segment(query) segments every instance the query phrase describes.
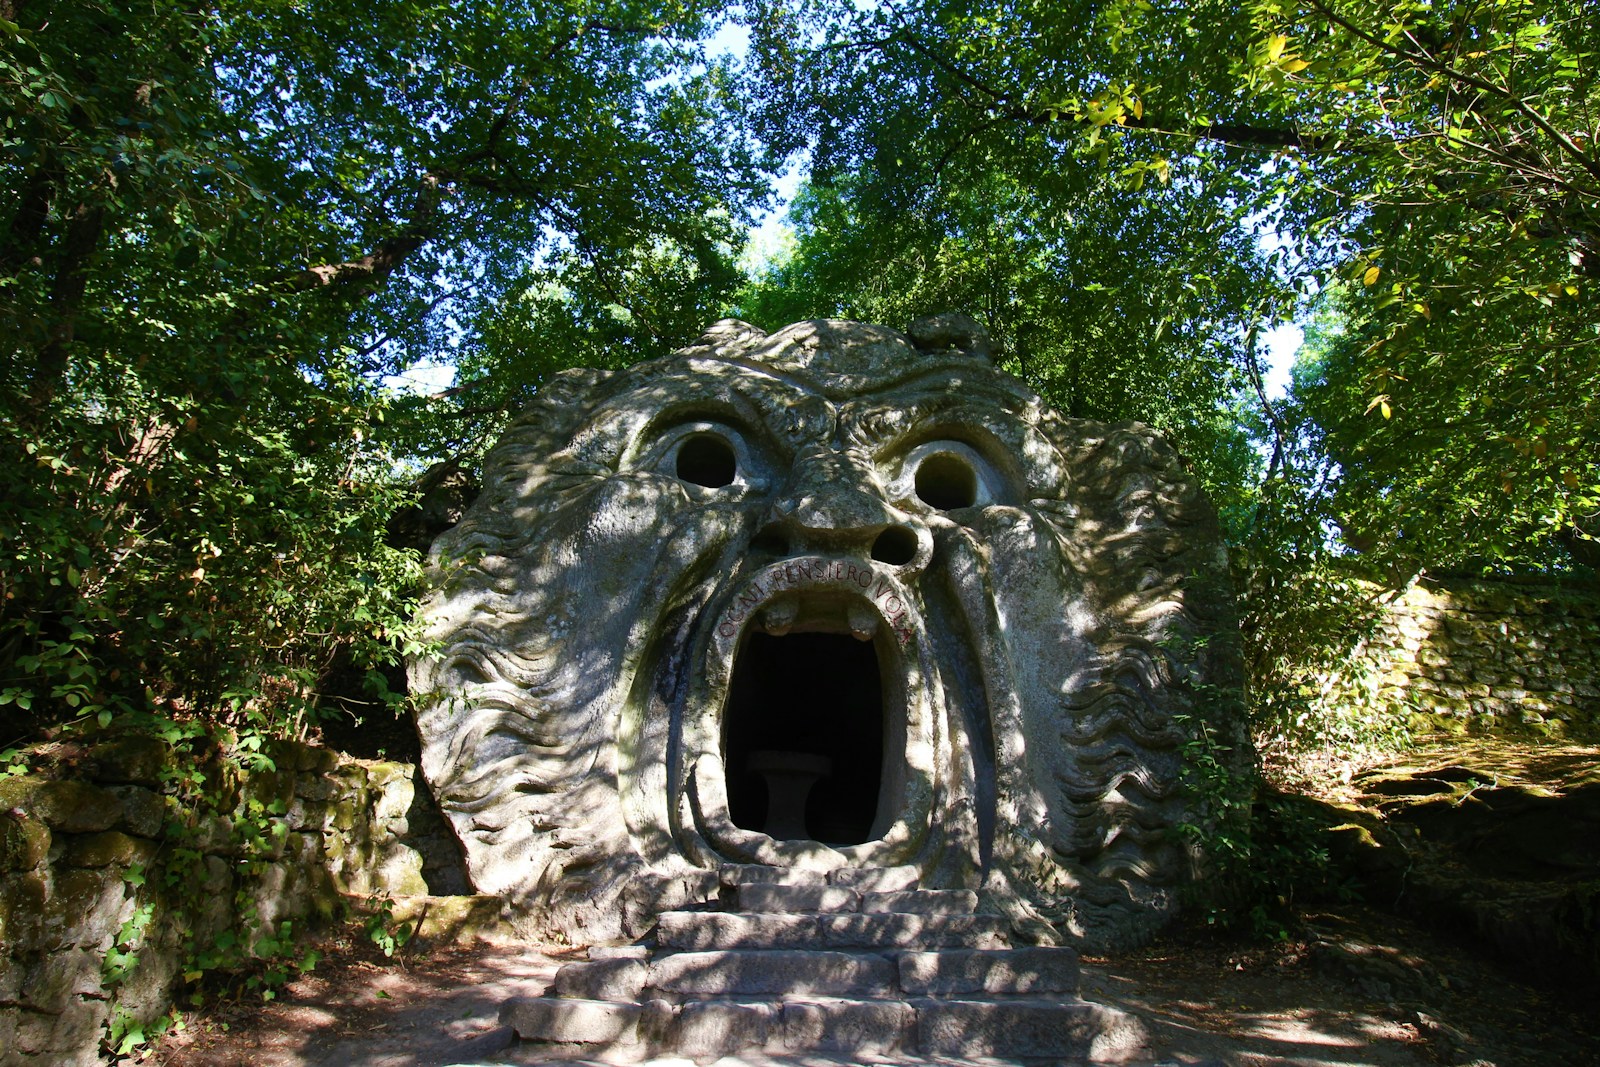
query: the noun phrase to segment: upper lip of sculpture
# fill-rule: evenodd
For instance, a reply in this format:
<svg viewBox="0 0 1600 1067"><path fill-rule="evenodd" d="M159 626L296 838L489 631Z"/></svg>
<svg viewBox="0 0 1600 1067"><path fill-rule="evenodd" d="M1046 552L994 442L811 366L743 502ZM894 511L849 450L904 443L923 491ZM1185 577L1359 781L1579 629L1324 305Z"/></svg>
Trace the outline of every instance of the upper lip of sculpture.
<svg viewBox="0 0 1600 1067"><path fill-rule="evenodd" d="M853 558L820 555L796 557L775 562L757 571L727 599L720 612L716 626L720 637L731 640L749 624L778 637L792 631L849 634L861 640L871 640L885 622L902 643L910 639L908 617L911 609L903 587L884 567Z"/></svg>

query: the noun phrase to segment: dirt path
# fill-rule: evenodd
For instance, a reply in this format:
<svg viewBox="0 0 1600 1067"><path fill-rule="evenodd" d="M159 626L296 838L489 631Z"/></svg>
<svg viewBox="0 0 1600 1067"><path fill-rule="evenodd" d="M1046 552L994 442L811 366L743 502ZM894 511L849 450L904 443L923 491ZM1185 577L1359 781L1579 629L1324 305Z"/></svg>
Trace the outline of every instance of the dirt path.
<svg viewBox="0 0 1600 1067"><path fill-rule="evenodd" d="M1600 1012L1516 980L1457 945L1406 922L1361 907L1308 916L1308 937L1261 946L1199 930L1181 930L1138 954L1086 961L1083 997L1136 1013L1153 1034L1146 1062L1175 1065L1224 1064L1228 1067L1426 1067L1492 1064L1496 1067L1578 1067L1600 1063ZM491 945L412 952L392 960L357 939L328 939L323 946L328 956L316 971L293 982L276 1002L223 1002L193 1016L186 1031L171 1038L147 1062L174 1067L402 1067L506 1061L510 1036L498 1023L499 1003L510 997L539 993L570 954ZM824 1057L742 1057L731 1063L836 1063Z"/></svg>
<svg viewBox="0 0 1600 1067"><path fill-rule="evenodd" d="M1139 1015L1152 1035L1144 1064L1166 1067L1600 1067L1600 1011L1594 1004L1595 987L1536 986L1483 953L1466 936L1451 938L1394 915L1355 904L1341 904L1304 914L1292 937L1257 944L1204 928L1178 928L1144 951L1085 961L1083 996ZM414 949L390 960L356 931L322 938L323 962L267 1005L256 999L218 1002L189 1016L187 1029L147 1054L144 1062L174 1067L435 1067L446 1064L541 1062L541 1055L510 1048L511 1034L499 1024L499 1005L508 998L541 993L561 964L582 954L505 945ZM1455 742L1410 754L1382 771L1358 776L1334 798L1380 817L1397 802L1393 782L1433 782L1435 767L1474 767L1470 780L1453 786L1464 798L1485 795L1483 786L1529 788L1540 795L1586 788L1600 777L1600 748ZM831 1065L885 1060L749 1056L723 1064ZM1594 864L1597 842L1577 842L1585 862ZM1518 851L1498 844L1479 853Z"/></svg>

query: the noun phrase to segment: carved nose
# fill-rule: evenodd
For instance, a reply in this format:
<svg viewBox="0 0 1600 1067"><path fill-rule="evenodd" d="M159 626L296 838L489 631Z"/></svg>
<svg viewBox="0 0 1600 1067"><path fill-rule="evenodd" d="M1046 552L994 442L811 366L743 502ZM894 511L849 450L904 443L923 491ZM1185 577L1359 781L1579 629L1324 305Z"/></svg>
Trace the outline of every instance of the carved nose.
<svg viewBox="0 0 1600 1067"><path fill-rule="evenodd" d="M931 537L919 519L889 505L869 460L851 453L818 450L797 458L789 483L773 506L757 542L780 555L797 555L812 552L843 552L867 556L889 566L904 567L925 562L931 547Z"/></svg>

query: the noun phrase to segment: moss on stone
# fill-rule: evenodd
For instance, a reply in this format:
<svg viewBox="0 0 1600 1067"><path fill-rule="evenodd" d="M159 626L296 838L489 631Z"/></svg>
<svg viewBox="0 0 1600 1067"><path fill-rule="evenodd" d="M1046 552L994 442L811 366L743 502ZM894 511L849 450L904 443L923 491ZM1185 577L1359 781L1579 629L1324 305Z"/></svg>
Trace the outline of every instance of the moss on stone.
<svg viewBox="0 0 1600 1067"><path fill-rule="evenodd" d="M0 812L0 871L23 871L35 869L45 860L50 848L52 837L49 829L42 821L31 818L19 811Z"/></svg>

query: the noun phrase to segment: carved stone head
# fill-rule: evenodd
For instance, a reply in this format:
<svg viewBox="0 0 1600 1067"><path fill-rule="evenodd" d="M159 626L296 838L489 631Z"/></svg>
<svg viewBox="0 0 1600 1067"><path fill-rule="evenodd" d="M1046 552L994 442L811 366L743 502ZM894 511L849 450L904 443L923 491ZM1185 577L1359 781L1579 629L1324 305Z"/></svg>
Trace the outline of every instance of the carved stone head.
<svg viewBox="0 0 1600 1067"><path fill-rule="evenodd" d="M514 899L539 927L583 941L640 931L657 911L710 894L722 862L808 867L915 865L926 887L975 888L1027 938L1100 944L1139 936L1167 914L1194 859L1179 826L1203 819L1185 786L1185 752L1202 734L1243 754L1223 549L1213 512L1175 454L1149 428L1063 419L987 359L986 342L969 320L943 316L902 333L845 321L801 322L769 336L739 321L720 321L693 346L622 372L568 371L544 387L486 460L483 497L435 546L426 620L440 653L413 665L425 774L463 845L475 888Z"/></svg>

